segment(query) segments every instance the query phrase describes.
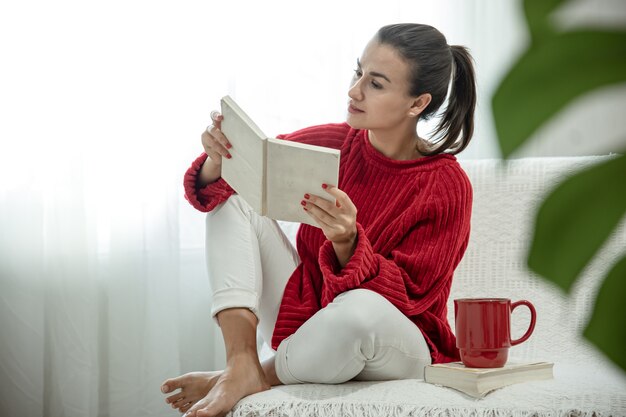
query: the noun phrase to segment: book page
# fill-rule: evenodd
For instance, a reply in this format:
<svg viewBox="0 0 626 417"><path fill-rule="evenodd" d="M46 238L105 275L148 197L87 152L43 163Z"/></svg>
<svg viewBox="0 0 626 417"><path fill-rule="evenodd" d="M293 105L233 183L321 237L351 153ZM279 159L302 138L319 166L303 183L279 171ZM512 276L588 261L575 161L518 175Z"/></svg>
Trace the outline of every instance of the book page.
<svg viewBox="0 0 626 417"><path fill-rule="evenodd" d="M272 218L286 221L304 223L318 227L314 221L303 209L300 203L306 193L318 195L329 200L333 198L320 186L324 183L332 185L338 185L340 151L334 149L271 138L268 140L267 157L267 215Z"/></svg>
<svg viewBox="0 0 626 417"><path fill-rule="evenodd" d="M226 95L221 102L221 110L223 117L221 129L232 145L230 152L232 159L222 158L222 178L243 198L248 202L257 213L264 214L263 200L264 180L263 182L266 138L262 131L256 125L230 97Z"/></svg>

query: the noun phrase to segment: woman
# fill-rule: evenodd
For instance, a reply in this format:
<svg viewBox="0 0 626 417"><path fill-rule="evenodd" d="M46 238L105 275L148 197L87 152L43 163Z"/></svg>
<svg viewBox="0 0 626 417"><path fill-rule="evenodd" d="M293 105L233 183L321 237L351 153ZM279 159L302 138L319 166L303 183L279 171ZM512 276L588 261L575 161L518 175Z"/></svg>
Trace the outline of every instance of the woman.
<svg viewBox="0 0 626 417"><path fill-rule="evenodd" d="M320 227L300 225L295 252L275 221L259 216L220 178L221 158L229 158L230 143L220 131L221 114L212 113L213 124L201 135L205 153L192 164L185 176L186 197L194 207L207 212L207 257L213 293L213 315L223 332L228 363L224 371L187 374L164 382L162 392L173 393L165 401L191 416L225 415L241 398L279 384L310 383L340 383L350 380L377 380L422 378L425 364L459 360L454 337L446 318L446 305L454 272L468 244L472 196L471 186L454 155L466 148L472 136L476 96L474 73L470 55L464 47L447 45L444 35L428 25L401 24L382 27L366 47L358 62L349 94L347 123L316 126L281 137L290 140L341 149L339 186L324 184L302 197L301 205ZM436 140L427 141L417 136L416 123L435 114L447 97L451 74L453 78L448 105L435 132ZM277 353L261 365L256 348L256 328ZM337 201L330 204L322 195Z"/></svg>

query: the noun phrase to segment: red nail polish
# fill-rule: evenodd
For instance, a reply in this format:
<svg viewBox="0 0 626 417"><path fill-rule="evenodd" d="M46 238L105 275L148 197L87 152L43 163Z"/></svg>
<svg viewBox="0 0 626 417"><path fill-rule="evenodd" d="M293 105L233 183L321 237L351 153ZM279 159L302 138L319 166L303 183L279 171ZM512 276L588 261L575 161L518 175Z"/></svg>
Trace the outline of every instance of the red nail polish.
<svg viewBox="0 0 626 417"><path fill-rule="evenodd" d="M231 149L232 147L232 146L230 143L226 145L227 150L228 149Z"/></svg>
<svg viewBox="0 0 626 417"><path fill-rule="evenodd" d="M324 183L323 185L322 183L322 188L325 189L329 186L328 185Z"/></svg>
<svg viewBox="0 0 626 417"><path fill-rule="evenodd" d="M301 204L302 206L306 206L306 202L303 200L302 199Z"/></svg>
<svg viewBox="0 0 626 417"><path fill-rule="evenodd" d="M310 195L307 193L308 194L304 194L304 198L306 199L310 199Z"/></svg>
<svg viewBox="0 0 626 417"><path fill-rule="evenodd" d="M231 159L232 157L231 153L230 155L229 153L226 157L228 158L226 159Z"/></svg>
<svg viewBox="0 0 626 417"><path fill-rule="evenodd" d="M308 209L304 207L303 206L304 211L308 211Z"/></svg>

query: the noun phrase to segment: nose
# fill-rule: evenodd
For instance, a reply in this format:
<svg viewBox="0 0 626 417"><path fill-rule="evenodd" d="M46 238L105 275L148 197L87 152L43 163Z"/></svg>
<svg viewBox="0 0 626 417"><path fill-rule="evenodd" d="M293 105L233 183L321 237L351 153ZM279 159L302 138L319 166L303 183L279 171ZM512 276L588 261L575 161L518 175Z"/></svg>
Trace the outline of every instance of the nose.
<svg viewBox="0 0 626 417"><path fill-rule="evenodd" d="M348 96L352 99L356 101L359 101L363 99L363 95L361 87L361 79L357 79L352 81L352 84L348 91Z"/></svg>

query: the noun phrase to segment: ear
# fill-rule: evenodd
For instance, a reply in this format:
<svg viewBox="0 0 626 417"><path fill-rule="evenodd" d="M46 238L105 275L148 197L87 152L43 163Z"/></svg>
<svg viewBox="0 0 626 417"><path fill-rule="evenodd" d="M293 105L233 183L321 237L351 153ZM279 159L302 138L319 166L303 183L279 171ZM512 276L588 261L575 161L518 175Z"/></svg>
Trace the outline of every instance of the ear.
<svg viewBox="0 0 626 417"><path fill-rule="evenodd" d="M415 117L419 116L430 103L432 99L432 95L428 93L424 93L418 97L413 101L412 106L409 110L408 115L410 117Z"/></svg>

